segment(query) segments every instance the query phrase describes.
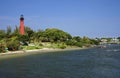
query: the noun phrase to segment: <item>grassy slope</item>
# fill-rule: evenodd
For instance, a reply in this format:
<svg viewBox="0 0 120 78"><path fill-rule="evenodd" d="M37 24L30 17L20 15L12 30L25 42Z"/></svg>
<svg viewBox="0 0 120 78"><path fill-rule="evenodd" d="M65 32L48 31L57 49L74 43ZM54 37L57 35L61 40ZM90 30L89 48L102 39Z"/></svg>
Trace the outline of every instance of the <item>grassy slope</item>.
<svg viewBox="0 0 120 78"><path fill-rule="evenodd" d="M22 46L21 45L22 49L27 50L39 49L46 48L58 48L62 49L70 47L70 46L65 45L67 44L61 43L54 43L47 42L38 44L37 43L35 44L31 44L28 46Z"/></svg>

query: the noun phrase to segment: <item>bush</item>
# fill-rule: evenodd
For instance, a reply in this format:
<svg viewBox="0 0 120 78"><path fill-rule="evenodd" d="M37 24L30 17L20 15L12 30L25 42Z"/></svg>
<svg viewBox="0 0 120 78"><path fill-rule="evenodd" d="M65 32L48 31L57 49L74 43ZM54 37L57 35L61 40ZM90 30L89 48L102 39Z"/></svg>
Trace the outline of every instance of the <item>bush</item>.
<svg viewBox="0 0 120 78"><path fill-rule="evenodd" d="M76 42L75 45L75 46L82 47L84 44L80 42Z"/></svg>
<svg viewBox="0 0 120 78"><path fill-rule="evenodd" d="M43 46L43 44L41 43L39 43L39 46Z"/></svg>
<svg viewBox="0 0 120 78"><path fill-rule="evenodd" d="M71 46L75 45L75 41L73 40L68 40L67 42L66 40L66 45L70 45Z"/></svg>
<svg viewBox="0 0 120 78"><path fill-rule="evenodd" d="M11 51L19 50L20 44L18 43L20 42L16 40L14 41L9 41L7 45L8 50Z"/></svg>
<svg viewBox="0 0 120 78"><path fill-rule="evenodd" d="M23 47L27 50L32 50L37 49L41 49L41 47L37 46L25 46L27 47Z"/></svg>
<svg viewBox="0 0 120 78"><path fill-rule="evenodd" d="M4 45L0 45L0 53L6 52L5 51L5 46Z"/></svg>
<svg viewBox="0 0 120 78"><path fill-rule="evenodd" d="M60 45L59 48L61 49L65 49L67 47L64 45Z"/></svg>

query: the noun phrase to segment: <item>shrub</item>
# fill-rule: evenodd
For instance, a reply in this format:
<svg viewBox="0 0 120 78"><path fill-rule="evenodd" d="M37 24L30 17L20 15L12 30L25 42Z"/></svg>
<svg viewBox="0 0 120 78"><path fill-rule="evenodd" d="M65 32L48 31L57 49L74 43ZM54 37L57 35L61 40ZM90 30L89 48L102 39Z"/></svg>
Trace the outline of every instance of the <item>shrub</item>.
<svg viewBox="0 0 120 78"><path fill-rule="evenodd" d="M82 47L84 44L80 42L76 42L75 45L75 46Z"/></svg>
<svg viewBox="0 0 120 78"><path fill-rule="evenodd" d="M73 40L68 40L67 42L66 40L66 45L70 45L71 46L75 45L75 41Z"/></svg>
<svg viewBox="0 0 120 78"><path fill-rule="evenodd" d="M12 51L19 50L20 45L18 40L14 40L13 42L12 40L8 42L7 47L9 51Z"/></svg>
<svg viewBox="0 0 120 78"><path fill-rule="evenodd" d="M0 53L6 52L5 51L5 46L4 45L0 45Z"/></svg>
<svg viewBox="0 0 120 78"><path fill-rule="evenodd" d="M43 46L43 44L41 43L39 43L39 46Z"/></svg>
<svg viewBox="0 0 120 78"><path fill-rule="evenodd" d="M61 49L65 49L67 47L64 45L60 45L59 48Z"/></svg>
<svg viewBox="0 0 120 78"><path fill-rule="evenodd" d="M26 46L25 49L28 50L40 49L42 48L38 46Z"/></svg>

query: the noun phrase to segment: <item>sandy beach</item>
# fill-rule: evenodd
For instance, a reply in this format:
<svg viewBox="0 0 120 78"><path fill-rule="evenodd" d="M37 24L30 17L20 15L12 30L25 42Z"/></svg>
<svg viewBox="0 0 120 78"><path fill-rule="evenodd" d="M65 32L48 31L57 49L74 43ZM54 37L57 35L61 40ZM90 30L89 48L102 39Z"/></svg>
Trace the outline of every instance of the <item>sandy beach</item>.
<svg viewBox="0 0 120 78"><path fill-rule="evenodd" d="M27 53L38 52L43 53L44 52L57 51L62 50L60 49L47 48L42 48L44 49L39 49L29 50L25 50L13 51L9 51L4 53L0 53L0 57L1 55L5 55L18 54Z"/></svg>
<svg viewBox="0 0 120 78"><path fill-rule="evenodd" d="M18 54L31 53L41 53L54 52L62 51L75 50L86 49L84 48L69 48L63 49L59 49L55 48L57 49L51 48L42 48L44 49L39 49L31 50L27 50L13 51L9 51L5 53L0 53L0 56L9 55Z"/></svg>

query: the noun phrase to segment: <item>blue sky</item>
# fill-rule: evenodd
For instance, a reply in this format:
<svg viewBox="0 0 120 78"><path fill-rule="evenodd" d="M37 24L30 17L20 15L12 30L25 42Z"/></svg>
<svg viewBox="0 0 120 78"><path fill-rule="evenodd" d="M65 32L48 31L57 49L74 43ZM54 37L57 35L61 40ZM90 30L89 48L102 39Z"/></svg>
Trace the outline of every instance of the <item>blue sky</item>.
<svg viewBox="0 0 120 78"><path fill-rule="evenodd" d="M87 36L92 38L99 37L116 37L120 36L120 0L0 0L0 29L6 29L8 25L9 27L10 25L13 29L15 26L15 25L19 26L19 18L21 14L23 14L25 19L25 26L28 26L35 30L41 29L52 28L57 28L65 31L69 33L74 36L82 36L80 37Z"/></svg>

